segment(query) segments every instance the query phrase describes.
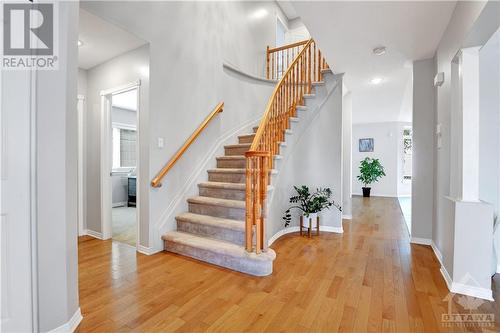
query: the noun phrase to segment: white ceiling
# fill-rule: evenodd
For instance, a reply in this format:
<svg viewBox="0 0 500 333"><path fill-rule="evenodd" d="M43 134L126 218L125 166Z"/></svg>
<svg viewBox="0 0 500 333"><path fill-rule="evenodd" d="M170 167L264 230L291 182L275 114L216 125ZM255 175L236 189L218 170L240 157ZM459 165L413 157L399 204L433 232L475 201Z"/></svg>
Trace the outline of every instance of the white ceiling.
<svg viewBox="0 0 500 333"><path fill-rule="evenodd" d="M134 49L147 43L145 41L90 13L80 8L79 27L79 40L83 42L83 45L79 47L79 67L85 69L89 69L110 59Z"/></svg>
<svg viewBox="0 0 500 333"><path fill-rule="evenodd" d="M297 13L295 9L291 4L289 1L277 0L276 2L286 16L287 16L288 20L292 20L299 17L298 16Z"/></svg>
<svg viewBox="0 0 500 333"><path fill-rule="evenodd" d="M408 100L411 96L411 65L413 60L426 59L433 56L455 7L456 1L386 2L367 1L363 2L297 2L293 1L292 5L327 58L328 62L336 73L345 73L344 79L347 86L352 93L353 105L353 123L392 121L411 121L411 108ZM386 55L375 56L371 49L382 45L387 47ZM380 85L371 85L370 80L374 77L381 77L385 80Z"/></svg>

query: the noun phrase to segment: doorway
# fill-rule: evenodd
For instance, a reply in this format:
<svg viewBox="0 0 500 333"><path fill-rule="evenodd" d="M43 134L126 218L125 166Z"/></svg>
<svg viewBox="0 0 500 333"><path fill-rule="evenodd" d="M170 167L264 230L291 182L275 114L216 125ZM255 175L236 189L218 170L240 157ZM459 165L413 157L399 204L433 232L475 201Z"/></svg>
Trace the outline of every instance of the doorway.
<svg viewBox="0 0 500 333"><path fill-rule="evenodd" d="M102 141L101 171L102 195L101 202L103 239L111 238L116 241L137 247L139 234L138 219L139 196L137 190L139 186L138 171L140 166L139 159L139 96L140 82L139 81L105 91L101 93L102 103Z"/></svg>

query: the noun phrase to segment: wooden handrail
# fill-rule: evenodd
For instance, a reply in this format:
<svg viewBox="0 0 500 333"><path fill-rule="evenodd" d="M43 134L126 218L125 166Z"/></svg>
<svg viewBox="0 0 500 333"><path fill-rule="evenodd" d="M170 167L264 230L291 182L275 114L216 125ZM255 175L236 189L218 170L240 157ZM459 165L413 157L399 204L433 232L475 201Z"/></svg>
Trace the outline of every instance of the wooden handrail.
<svg viewBox="0 0 500 333"><path fill-rule="evenodd" d="M312 82L322 80L322 69L329 68L314 40L310 38L296 55L285 70L281 72L280 79L268 101L265 111L249 150L246 154L246 210L245 233L245 247L247 251L259 253L266 250L265 225L267 202L267 188L269 181L269 172L273 167L273 156L279 153L279 143L285 141L285 132L290 124L290 117L295 117L297 105L304 105L304 95L312 93Z"/></svg>
<svg viewBox="0 0 500 333"><path fill-rule="evenodd" d="M151 187L161 187L161 182L164 177L180 158L183 154L200 134L206 127L210 122L218 113L223 112L224 102L220 102L215 108L205 119L200 125L186 141L184 144L160 171L156 176L151 182Z"/></svg>
<svg viewBox="0 0 500 333"><path fill-rule="evenodd" d="M292 62L288 68L285 73L276 86L269 100L263 117L262 118L255 136L249 151L257 151L258 147L261 138L264 132L264 128L263 124L267 122L270 115L271 109L273 103L276 98L277 94L280 89L285 83L285 79L291 71L295 64L297 64L302 55L307 49L307 48L313 41L313 39L310 39L302 50Z"/></svg>
<svg viewBox="0 0 500 333"><path fill-rule="evenodd" d="M303 45L307 44L310 41L308 40L305 40L285 45L279 47L271 48L269 50L270 54L271 53L287 49L292 48Z"/></svg>
<svg viewBox="0 0 500 333"><path fill-rule="evenodd" d="M280 79L283 75L285 70L290 67L290 62L295 59L297 55L301 50L301 48L309 42L309 40L305 40L273 48L268 46L266 52L266 67L267 75L266 73L268 79L276 80Z"/></svg>

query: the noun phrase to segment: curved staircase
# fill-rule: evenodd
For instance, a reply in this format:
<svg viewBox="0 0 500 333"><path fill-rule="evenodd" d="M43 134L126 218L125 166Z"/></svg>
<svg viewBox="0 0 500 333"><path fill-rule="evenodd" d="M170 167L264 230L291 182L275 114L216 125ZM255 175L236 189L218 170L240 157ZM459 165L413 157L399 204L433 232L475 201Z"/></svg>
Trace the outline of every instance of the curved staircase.
<svg viewBox="0 0 500 333"><path fill-rule="evenodd" d="M273 262L277 254L271 249L259 254L248 252L244 249L245 237L245 200L246 186L245 181L246 163L245 154L249 149L257 128L255 126L253 134L242 135L238 137L238 144L225 146L225 155L217 158L217 168L208 170L208 181L198 184L199 196L187 199L189 211L176 217L177 225L177 230L166 233L162 238L165 242L165 250L187 256L248 274L259 276L272 274Z"/></svg>
<svg viewBox="0 0 500 333"><path fill-rule="evenodd" d="M215 169L208 170L208 181L198 184L199 196L188 198L188 212L176 216L177 230L168 232L162 236L165 250L255 276L264 276L272 273L276 253L267 247L266 228L267 202L268 192L272 190L272 177L276 172L273 167L280 158L280 149L286 146L285 140L292 124L298 121L301 113L308 110L309 102L316 97L315 92L317 86L324 86L323 75L331 72L314 41L310 40L267 50L267 78L279 79L259 126L253 128L253 133L238 136L238 143L224 146L224 156L217 157L217 165ZM161 186L161 179L199 133L218 112L222 112L223 102L209 116L175 156L152 182L152 186ZM269 61L275 59L294 59L290 62Z"/></svg>

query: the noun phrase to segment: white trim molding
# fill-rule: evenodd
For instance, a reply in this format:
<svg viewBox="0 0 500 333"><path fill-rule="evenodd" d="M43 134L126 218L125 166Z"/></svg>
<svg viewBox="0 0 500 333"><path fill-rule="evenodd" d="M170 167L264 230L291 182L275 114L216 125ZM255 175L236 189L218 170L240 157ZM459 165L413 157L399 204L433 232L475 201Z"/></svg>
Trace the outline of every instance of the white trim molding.
<svg viewBox="0 0 500 333"><path fill-rule="evenodd" d="M138 252L145 255L153 255L153 254L161 252L162 250L155 249L152 247L147 247L139 244L138 246L137 244L137 252Z"/></svg>
<svg viewBox="0 0 500 333"><path fill-rule="evenodd" d="M353 218L351 214L347 215L342 215L342 219L344 220L344 219L348 220L352 220L352 218Z"/></svg>
<svg viewBox="0 0 500 333"><path fill-rule="evenodd" d="M102 240L103 240L103 238L102 233L87 229L85 232L86 235Z"/></svg>
<svg viewBox="0 0 500 333"><path fill-rule="evenodd" d="M300 230L299 226L290 226L292 227L287 227L276 232L273 236L269 238L268 243L268 247L272 244L278 239L283 236L290 233L299 232ZM341 227L337 227L320 225L320 233L322 232L343 233L343 228Z"/></svg>
<svg viewBox="0 0 500 333"><path fill-rule="evenodd" d="M462 283L457 282L453 282L453 281L450 275L443 264L443 257L433 240L430 245L437 259L441 265L440 271L446 284L449 291L453 293L465 295L478 298L483 299L490 301L494 301L492 294L492 290L490 289L467 285Z"/></svg>
<svg viewBox="0 0 500 333"><path fill-rule="evenodd" d="M456 282L452 282L450 290L450 292L454 293L461 294L486 300L490 301L494 301L493 297L492 296L492 290L490 289L472 286Z"/></svg>
<svg viewBox="0 0 500 333"><path fill-rule="evenodd" d="M372 197L385 197L392 198L396 198L399 196L396 194L391 194L375 193L376 194L372 193L369 195ZM362 197L364 195L361 193L352 193L352 196L358 196Z"/></svg>
<svg viewBox="0 0 500 333"><path fill-rule="evenodd" d="M140 86L141 84L141 80L139 79L134 81L133 81L123 85L117 86L118 87L102 90L100 92L100 96L104 96L112 94L117 94L125 92L136 88Z"/></svg>
<svg viewBox="0 0 500 333"><path fill-rule="evenodd" d="M280 230L271 237L269 238L268 242L268 246L271 246L276 240L285 235L290 233L299 232L299 226L294 226L290 227L287 227L283 229Z"/></svg>
<svg viewBox="0 0 500 333"><path fill-rule="evenodd" d="M271 84L275 84L279 81L261 77L245 72L234 65L231 64L227 61L223 61L223 68L226 68L238 74L251 79L262 82Z"/></svg>
<svg viewBox="0 0 500 333"><path fill-rule="evenodd" d="M58 327L48 332L53 333L70 333L74 332L80 323L82 321L83 317L81 313L81 309L79 307L77 310L70 319L69 321Z"/></svg>
<svg viewBox="0 0 500 333"><path fill-rule="evenodd" d="M432 244L432 240L430 239L414 237L411 237L410 243L415 244L431 246Z"/></svg>
<svg viewBox="0 0 500 333"><path fill-rule="evenodd" d="M431 247L433 249L434 253L438 260L442 267L443 265L444 267L443 263L443 258L442 254L435 243L432 240Z"/></svg>

